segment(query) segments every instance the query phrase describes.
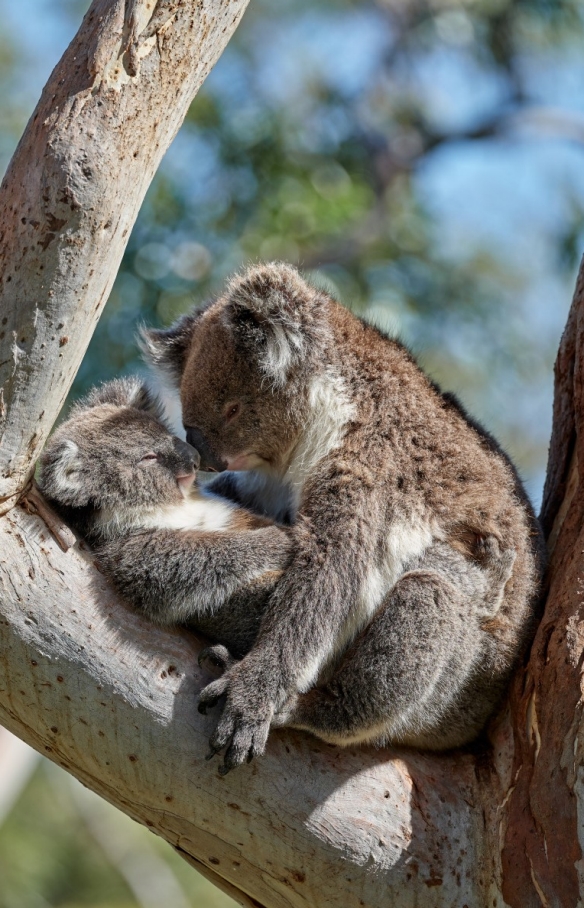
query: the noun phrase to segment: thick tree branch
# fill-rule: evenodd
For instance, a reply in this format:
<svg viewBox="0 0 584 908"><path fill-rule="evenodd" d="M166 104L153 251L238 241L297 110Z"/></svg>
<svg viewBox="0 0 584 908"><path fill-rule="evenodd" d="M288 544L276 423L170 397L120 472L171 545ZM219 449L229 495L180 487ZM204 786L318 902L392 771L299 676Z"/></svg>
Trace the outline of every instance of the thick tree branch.
<svg viewBox="0 0 584 908"><path fill-rule="evenodd" d="M52 75L23 136L0 189L0 513L8 509L25 486L43 444L64 401L111 288L133 224L146 191L162 157L178 129L198 88L216 61L240 19L249 0L159 0L154 9L150 0L94 0L78 33Z"/></svg>
<svg viewBox="0 0 584 908"><path fill-rule="evenodd" d="M330 906L381 908L389 905L461 905L460 892L473 908L483 903L482 888L474 868L483 862L480 853L483 816L478 805L473 756L461 753L440 757L373 749L343 751L300 733L273 733L264 758L223 778L205 758L214 720L196 712L196 697L206 678L196 664L198 645L191 634L160 631L119 603L87 554L74 547L64 554L39 518L16 507L0 523L0 547L4 555L0 578L0 722L120 808L164 837L184 854L264 906Z"/></svg>

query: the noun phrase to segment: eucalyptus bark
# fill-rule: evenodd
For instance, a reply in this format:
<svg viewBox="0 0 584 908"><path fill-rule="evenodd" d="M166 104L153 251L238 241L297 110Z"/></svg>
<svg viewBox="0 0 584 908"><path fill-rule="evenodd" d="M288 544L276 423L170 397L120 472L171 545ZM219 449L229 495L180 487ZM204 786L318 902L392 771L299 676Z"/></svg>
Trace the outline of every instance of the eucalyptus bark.
<svg viewBox="0 0 584 908"><path fill-rule="evenodd" d="M38 453L66 395L107 295L144 193L193 96L241 17L246 0L158 0L97 0L51 79L0 189L0 355L1 472L0 567L0 722L131 816L167 839L189 861L243 904L280 908L299 906L470 908L558 906L572 908L584 900L582 724L582 553L584 549L584 450L584 270L580 277L557 363L554 425L543 514L551 550L548 601L535 643L486 739L472 748L438 756L390 749L337 749L301 733L274 732L264 758L223 778L203 759L214 720L196 712L196 694L206 680L195 663L200 644L192 634L158 630L120 603L96 569L90 553L72 539L26 492Z"/></svg>
<svg viewBox="0 0 584 908"><path fill-rule="evenodd" d="M0 514L17 500L67 394L113 284L132 227L145 194L162 157L179 128L191 102L242 17L247 0L94 0L78 33L51 76L16 151L0 189Z"/></svg>

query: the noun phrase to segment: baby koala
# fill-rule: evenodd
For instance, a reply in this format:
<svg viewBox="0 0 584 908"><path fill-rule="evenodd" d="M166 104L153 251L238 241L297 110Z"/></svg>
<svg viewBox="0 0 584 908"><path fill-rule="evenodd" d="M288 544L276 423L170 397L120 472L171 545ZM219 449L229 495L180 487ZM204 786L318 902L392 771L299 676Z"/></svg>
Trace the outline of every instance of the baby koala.
<svg viewBox="0 0 584 908"><path fill-rule="evenodd" d="M271 511L272 519L251 512L198 486L195 475L201 459L195 449L172 434L164 423L160 403L138 379L115 380L96 389L74 407L68 419L57 428L42 455L38 483L44 495L74 529L89 542L96 553L100 567L124 599L132 603L156 623L166 625L187 623L228 646L232 653L243 656L254 642L268 597L292 556L292 545L288 529L275 525L274 519L286 520L290 503L282 486L275 497L268 488L258 489L264 513ZM251 497L244 503L251 507L254 503Z"/></svg>

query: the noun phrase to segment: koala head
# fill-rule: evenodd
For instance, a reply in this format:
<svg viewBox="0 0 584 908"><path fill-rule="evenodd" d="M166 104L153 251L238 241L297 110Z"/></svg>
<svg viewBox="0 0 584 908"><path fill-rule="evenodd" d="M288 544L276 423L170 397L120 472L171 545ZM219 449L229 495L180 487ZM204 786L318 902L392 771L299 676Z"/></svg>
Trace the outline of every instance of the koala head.
<svg viewBox="0 0 584 908"><path fill-rule="evenodd" d="M282 474L298 440L308 399L311 378L324 368L328 337L327 311L332 301L328 296L307 284L293 267L280 264L270 264L253 268L231 280L223 296L203 309L186 315L167 330L144 330L142 344L146 358L180 394L187 439L200 451L204 469L224 470L265 469Z"/></svg>
<svg viewBox="0 0 584 908"><path fill-rule="evenodd" d="M162 421L159 403L140 382L134 379L112 381L95 390L73 408L71 415L52 435L41 458L38 484L46 497L65 507L115 510L152 507L181 501L193 482L200 458L192 447L171 434Z"/></svg>

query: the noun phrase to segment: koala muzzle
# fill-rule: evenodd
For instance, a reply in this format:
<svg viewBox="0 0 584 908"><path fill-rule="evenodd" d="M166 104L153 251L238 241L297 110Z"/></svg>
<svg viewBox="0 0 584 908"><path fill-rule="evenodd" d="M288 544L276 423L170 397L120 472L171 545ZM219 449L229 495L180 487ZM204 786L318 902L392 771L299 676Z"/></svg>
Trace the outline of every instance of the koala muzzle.
<svg viewBox="0 0 584 908"><path fill-rule="evenodd" d="M175 437L174 440L174 446L176 453L184 463L186 469L191 469L192 472L200 469L201 457L198 450L189 443L185 442L180 439Z"/></svg>
<svg viewBox="0 0 584 908"><path fill-rule="evenodd" d="M198 428L186 426L187 442L191 445L200 453L200 470L207 472L223 472L227 467L226 462L220 459L208 443L203 434Z"/></svg>

